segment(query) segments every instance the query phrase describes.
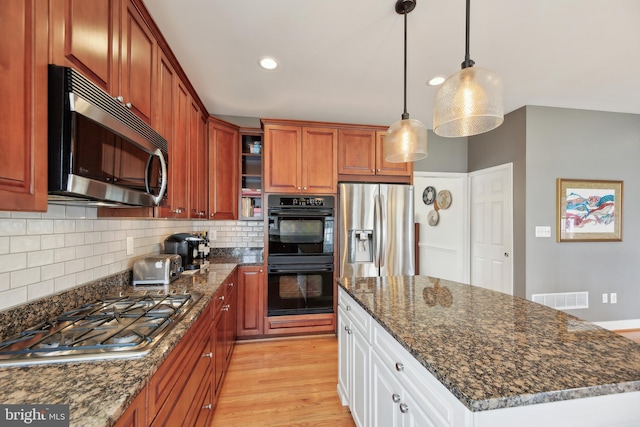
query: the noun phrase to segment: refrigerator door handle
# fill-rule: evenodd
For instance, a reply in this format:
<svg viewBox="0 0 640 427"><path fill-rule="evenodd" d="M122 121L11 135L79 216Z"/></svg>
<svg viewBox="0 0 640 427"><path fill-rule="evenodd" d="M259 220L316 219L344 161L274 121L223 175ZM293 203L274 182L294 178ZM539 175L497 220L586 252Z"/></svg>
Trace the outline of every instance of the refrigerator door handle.
<svg viewBox="0 0 640 427"><path fill-rule="evenodd" d="M374 263L375 267L383 267L384 260L382 256L383 241L382 224L382 214L381 199L379 195L375 195L374 199Z"/></svg>

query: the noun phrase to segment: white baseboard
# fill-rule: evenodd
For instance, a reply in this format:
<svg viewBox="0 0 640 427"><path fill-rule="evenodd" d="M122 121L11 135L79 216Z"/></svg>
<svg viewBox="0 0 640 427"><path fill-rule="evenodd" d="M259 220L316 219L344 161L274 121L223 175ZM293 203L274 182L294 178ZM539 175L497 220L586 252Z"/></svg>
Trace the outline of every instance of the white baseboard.
<svg viewBox="0 0 640 427"><path fill-rule="evenodd" d="M633 319L629 320L611 321L592 322L599 326L609 330L621 330L636 329L640 329L640 319Z"/></svg>

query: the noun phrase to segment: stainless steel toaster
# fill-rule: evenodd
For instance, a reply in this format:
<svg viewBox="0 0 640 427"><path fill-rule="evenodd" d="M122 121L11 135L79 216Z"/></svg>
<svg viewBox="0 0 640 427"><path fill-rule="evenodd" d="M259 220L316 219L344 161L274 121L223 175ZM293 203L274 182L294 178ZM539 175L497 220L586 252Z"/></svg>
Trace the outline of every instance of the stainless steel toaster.
<svg viewBox="0 0 640 427"><path fill-rule="evenodd" d="M133 285L150 284L157 284L168 285L182 274L183 269L181 256L177 254L160 254L162 255L148 256L134 261L133 268Z"/></svg>

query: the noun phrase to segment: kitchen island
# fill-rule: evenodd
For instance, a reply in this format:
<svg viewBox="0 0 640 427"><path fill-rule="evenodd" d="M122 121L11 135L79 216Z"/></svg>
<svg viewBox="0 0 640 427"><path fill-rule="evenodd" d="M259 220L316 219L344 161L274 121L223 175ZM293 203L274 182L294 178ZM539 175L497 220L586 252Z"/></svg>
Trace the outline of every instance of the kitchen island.
<svg viewBox="0 0 640 427"><path fill-rule="evenodd" d="M585 426L640 426L640 344L573 316L523 299L477 287L423 276L377 278L340 278L338 319L340 340L341 363L339 391L344 404L349 404L357 424L382 425L381 419L392 420L404 413L415 418L407 424L420 425L416 420L423 416L434 425L486 426L566 425ZM400 404L399 414L387 413L382 409L388 400L390 406ZM369 365L369 376L360 370L363 363ZM343 358L343 351L353 350L349 358ZM368 355L362 348L368 345L372 350ZM355 369L355 373L342 373L349 368ZM362 360L352 362L358 353ZM412 398L413 406L405 402Z"/></svg>
<svg viewBox="0 0 640 427"><path fill-rule="evenodd" d="M262 265L262 254L246 256L213 256L207 269L192 276L184 275L162 290L172 292L196 292L203 295L148 353L143 357L19 366L0 367L0 404L36 404L40 405L69 404L71 427L112 427L156 372L196 321L205 313L207 307L221 286L238 265ZM34 303L3 314L3 330L37 324L43 314L72 308L105 296L134 291L130 284L131 270L111 277ZM138 286L139 291L146 287Z"/></svg>

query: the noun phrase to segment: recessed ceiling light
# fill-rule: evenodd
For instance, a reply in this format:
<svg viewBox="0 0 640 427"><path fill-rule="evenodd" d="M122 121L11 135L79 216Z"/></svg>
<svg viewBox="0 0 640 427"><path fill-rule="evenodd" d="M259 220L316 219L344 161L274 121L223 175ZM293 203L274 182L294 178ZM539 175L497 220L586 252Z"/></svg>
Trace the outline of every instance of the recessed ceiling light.
<svg viewBox="0 0 640 427"><path fill-rule="evenodd" d="M278 64L276 60L272 58L268 57L267 57L260 59L259 64L263 69L269 70L273 70L277 68Z"/></svg>
<svg viewBox="0 0 640 427"><path fill-rule="evenodd" d="M443 83L445 79L444 77L440 76L436 76L428 81L428 85L433 86L437 86Z"/></svg>

